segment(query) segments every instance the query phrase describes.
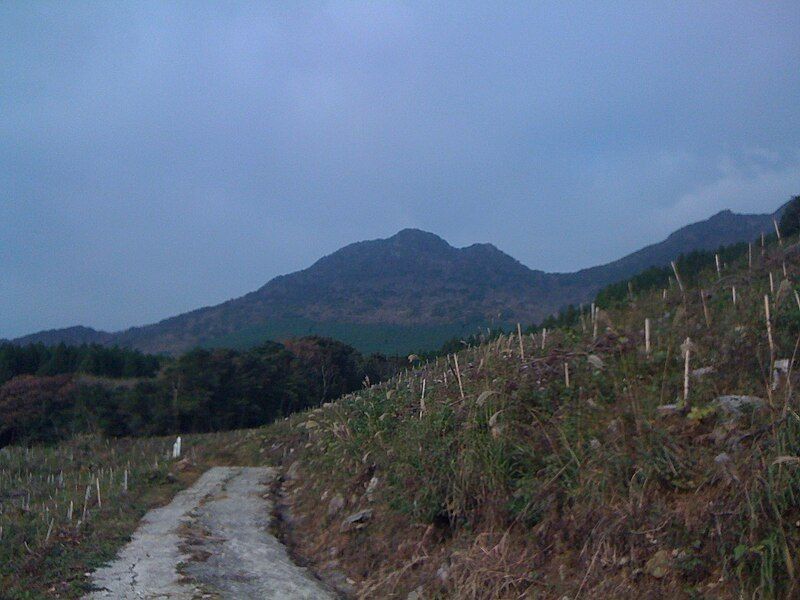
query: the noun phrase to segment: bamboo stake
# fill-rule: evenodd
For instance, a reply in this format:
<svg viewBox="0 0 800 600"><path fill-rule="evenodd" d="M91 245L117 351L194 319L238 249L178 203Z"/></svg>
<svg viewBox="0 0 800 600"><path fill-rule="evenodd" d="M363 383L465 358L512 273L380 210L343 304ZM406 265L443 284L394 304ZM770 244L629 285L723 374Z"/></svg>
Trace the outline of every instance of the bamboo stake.
<svg viewBox="0 0 800 600"><path fill-rule="evenodd" d="M770 270L769 275L769 281L770 293L774 295L775 291L774 286L774 280L772 272Z"/></svg>
<svg viewBox="0 0 800 600"><path fill-rule="evenodd" d="M422 379L422 386L420 404L420 411L419 415L421 419L425 412L426 408L425 401L426 379Z"/></svg>
<svg viewBox="0 0 800 600"><path fill-rule="evenodd" d="M542 333L541 349L544 350L546 345L547 328L543 328Z"/></svg>
<svg viewBox="0 0 800 600"><path fill-rule="evenodd" d="M459 386L460 394L462 401L465 397L463 389L461 376L458 362L457 355L453 355L454 358L456 374Z"/></svg>
<svg viewBox="0 0 800 600"><path fill-rule="evenodd" d="M770 349L770 362L774 354L774 344L773 340L771 322L770 315L769 296L765 294L764 299L765 315L767 332L769 345Z"/></svg>
<svg viewBox="0 0 800 600"><path fill-rule="evenodd" d="M651 328L650 318L645 318L645 353L649 356L651 349L650 338L651 332L650 328Z"/></svg>
<svg viewBox="0 0 800 600"><path fill-rule="evenodd" d="M735 307L737 303L737 295L735 286L732 286L731 290L732 292L732 298L733 306Z"/></svg>
<svg viewBox="0 0 800 600"><path fill-rule="evenodd" d="M565 384L568 389L570 386L570 377L569 366L567 362L564 363L565 380Z"/></svg>
<svg viewBox="0 0 800 600"><path fill-rule="evenodd" d="M517 325L517 329L519 344L520 353L521 361L524 362L525 360L524 350L520 323L518 321Z"/></svg>
<svg viewBox="0 0 800 600"><path fill-rule="evenodd" d="M97 498L98 504L98 508L101 508L102 506L100 491L100 486L99 477L96 477L95 482L96 482Z"/></svg>
<svg viewBox="0 0 800 600"><path fill-rule="evenodd" d="M682 284L682 282L678 273L677 267L675 262L671 260L671 265L677 282L680 290L683 295L685 293L684 288Z"/></svg>
<svg viewBox="0 0 800 600"><path fill-rule="evenodd" d="M777 237L780 246L784 245L783 244L777 220L773 217L773 222Z"/></svg>
<svg viewBox="0 0 800 600"><path fill-rule="evenodd" d="M721 278L721 268L719 254L715 254L715 259L716 269L718 274L718 278L722 279Z"/></svg>
<svg viewBox="0 0 800 600"><path fill-rule="evenodd" d="M700 293L701 299L704 315L705 320L708 328L711 329L711 324L710 317L705 297L705 292L701 288Z"/></svg>
<svg viewBox="0 0 800 600"><path fill-rule="evenodd" d="M685 353L684 376L684 391L683 395L684 403L687 408L689 407L689 385L690 363L690 351L691 342L688 336L685 341Z"/></svg>

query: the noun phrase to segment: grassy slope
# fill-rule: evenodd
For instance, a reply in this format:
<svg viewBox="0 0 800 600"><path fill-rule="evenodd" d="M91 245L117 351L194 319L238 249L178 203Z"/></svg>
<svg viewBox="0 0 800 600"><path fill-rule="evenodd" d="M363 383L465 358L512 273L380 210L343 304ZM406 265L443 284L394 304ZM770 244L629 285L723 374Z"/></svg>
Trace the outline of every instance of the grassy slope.
<svg viewBox="0 0 800 600"><path fill-rule="evenodd" d="M262 436L253 430L226 433L183 436L184 460L180 462L167 459L175 437L107 440L86 436L54 446L28 449L13 447L0 449L0 598L79 598L87 591L86 573L114 556L116 550L128 540L142 515L150 508L164 504L180 489L189 485L209 466L217 464L257 464L263 460ZM128 493L123 490L124 472L128 469ZM72 519L67 519L70 501L74 506ZM97 479L100 483L100 505L97 499ZM84 519L84 501L87 508Z"/></svg>
<svg viewBox="0 0 800 600"><path fill-rule="evenodd" d="M271 427L276 457L292 467L284 496L295 516L292 534L298 549L321 573L343 567L363 597L404 597L417 588L427 597L514 598L530 595L548 598L614 598L797 597L800 572L800 419L793 377L771 390L771 360L794 357L800 326L800 311L790 288L778 292L785 258L791 289L800 275L800 248L773 247L749 269L746 262L726 266L720 279L714 271L700 278L707 295L707 323L698 288L641 294L625 306L599 314L597 338L590 327L549 332L544 350L541 335L524 337L524 361L515 335L458 354L459 372L452 358L424 365L393 380ZM680 344L691 337L691 369L712 366L715 372L690 378L689 405L666 415L657 408L683 396L684 359ZM731 417L714 408L714 399L721 394L754 394L766 400L763 408ZM764 298L772 271L777 292L771 295L772 324L777 350L771 358L765 329ZM343 518L367 507L375 512L364 528L342 530ZM653 347L649 356L643 352L644 318L651 318ZM589 363L591 354L604 361L601 369ZM731 303L731 286L737 289L738 306ZM570 371L570 387L565 382L565 363Z"/></svg>

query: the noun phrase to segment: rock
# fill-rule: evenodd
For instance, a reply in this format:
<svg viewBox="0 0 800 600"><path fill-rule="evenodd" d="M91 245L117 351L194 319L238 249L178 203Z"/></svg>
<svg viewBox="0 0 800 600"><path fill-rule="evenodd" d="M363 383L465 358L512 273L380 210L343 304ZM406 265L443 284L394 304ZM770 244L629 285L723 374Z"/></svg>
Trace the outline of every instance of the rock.
<svg viewBox="0 0 800 600"><path fill-rule="evenodd" d="M714 366L708 366L704 367L698 368L691 371L691 376L696 379L700 379L706 375L714 373L716 370Z"/></svg>
<svg viewBox="0 0 800 600"><path fill-rule="evenodd" d="M763 399L754 396L738 395L725 395L717 397L714 401L714 405L727 415L736 417L749 410L756 410L760 408L764 405Z"/></svg>
<svg viewBox="0 0 800 600"><path fill-rule="evenodd" d="M346 531L350 529L359 529L366 526L366 522L372 518L373 514L373 509L364 509L348 516L342 523L341 527L341 531Z"/></svg>
<svg viewBox="0 0 800 600"><path fill-rule="evenodd" d="M604 361L597 355L592 354L587 357L587 360L594 369L598 370L602 370L605 366Z"/></svg>
<svg viewBox="0 0 800 600"><path fill-rule="evenodd" d="M789 359L779 359L775 361L773 368L772 381L772 389L776 391L780 385L784 383L788 377L790 363Z"/></svg>
<svg viewBox="0 0 800 600"><path fill-rule="evenodd" d="M365 492L368 500L372 501L373 499L374 493L378 486L379 480L376 476L373 476L368 484Z"/></svg>
<svg viewBox="0 0 800 600"><path fill-rule="evenodd" d="M292 480L297 479L298 475L299 475L300 461L294 461L287 470L285 477L288 480Z"/></svg>
<svg viewBox="0 0 800 600"><path fill-rule="evenodd" d="M419 586L413 590L407 595L406 600L423 600L423 586Z"/></svg>
<svg viewBox="0 0 800 600"><path fill-rule="evenodd" d="M343 495L338 493L333 496L329 502L328 507L328 517L332 516L339 512L344 506L345 502Z"/></svg>
<svg viewBox="0 0 800 600"><path fill-rule="evenodd" d="M657 407L657 411L660 416L668 416L678 414L682 411L681 405L677 404L670 404L662 405Z"/></svg>
<svg viewBox="0 0 800 600"><path fill-rule="evenodd" d="M671 553L663 549L656 552L648 561L645 566L645 569L648 574L655 578L660 579L666 576L672 564Z"/></svg>

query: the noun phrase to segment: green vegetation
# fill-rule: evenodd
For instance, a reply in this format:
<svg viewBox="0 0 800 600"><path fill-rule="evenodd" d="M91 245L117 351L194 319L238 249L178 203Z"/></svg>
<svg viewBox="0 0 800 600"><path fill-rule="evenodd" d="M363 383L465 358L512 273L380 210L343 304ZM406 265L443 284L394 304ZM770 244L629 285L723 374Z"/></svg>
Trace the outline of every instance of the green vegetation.
<svg viewBox="0 0 800 600"><path fill-rule="evenodd" d="M30 448L12 447L0 450L0 598L34 599L39 598L79 598L88 591L86 573L112 558L119 547L127 541L144 513L151 508L167 502L178 489L190 485L201 472L215 464L258 464L264 452L262 436L252 430L227 433L192 435L183 438L184 459L177 461L169 458L174 438L103 439L97 436L82 436L55 446Z"/></svg>
<svg viewBox="0 0 800 600"><path fill-rule="evenodd" d="M98 344L75 346L68 346L62 343L54 346L46 346L40 343L21 346L3 342L0 346L0 385L18 375L28 375L49 376L78 373L113 378L152 377L157 373L164 359L134 350L115 347L105 347Z"/></svg>
<svg viewBox="0 0 800 600"><path fill-rule="evenodd" d="M300 552L324 572L332 559L345 568L364 597L399 597L421 587L425 597L664 598L793 598L800 592L800 411L795 362L800 341L800 303L794 294L800 274L798 238L784 236L782 245L770 238L763 257L759 244L749 268L747 246L722 250L722 274L717 273L713 253L688 255L677 264L685 290L655 276L609 299L591 320L581 326L580 311L571 311L544 339L540 330L492 336L451 356L432 358L408 373L270 427L267 434L279 441L275 457L299 474L284 491L298 520L293 534ZM342 531L343 517L369 507L374 513L365 528ZM725 395L757 397L737 407L718 399ZM345 500L342 509L319 510L331 497ZM772 348L766 328L764 296L769 298ZM651 324L651 350L645 353L645 319ZM685 384L686 347L689 351L688 388Z"/></svg>
<svg viewBox="0 0 800 600"><path fill-rule="evenodd" d="M317 322L301 318L293 319L275 319L268 324L247 328L241 331L204 342L203 346L209 348L221 347L239 349L246 349L262 343L265 339L282 340L303 336L316 335L333 338L352 346L364 354L381 353L391 356L404 356L438 347L445 339L467 337L477 331L483 324L479 322L459 324L427 325L405 325L371 324L339 322Z"/></svg>
<svg viewBox="0 0 800 600"><path fill-rule="evenodd" d="M57 441L82 433L98 433L112 436L161 435L168 433L217 431L259 426L294 412L329 401L369 383L384 380L396 371L398 362L379 355L365 357L349 346L326 338L313 337L288 341L284 344L270 343L245 351L200 349L187 353L166 365L157 378L119 381L72 375L39 376L19 375L0 386L0 445ZM76 349L57 346L51 356L78 356L87 347ZM20 349L22 353L40 351L41 346ZM10 347L6 355L13 355L14 349Z"/></svg>

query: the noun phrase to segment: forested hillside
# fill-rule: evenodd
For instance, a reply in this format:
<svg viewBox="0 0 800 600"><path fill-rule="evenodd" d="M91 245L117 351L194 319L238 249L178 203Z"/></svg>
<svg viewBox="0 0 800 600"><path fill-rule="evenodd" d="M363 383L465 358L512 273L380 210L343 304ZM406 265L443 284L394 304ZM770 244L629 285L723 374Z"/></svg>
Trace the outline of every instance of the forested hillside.
<svg viewBox="0 0 800 600"><path fill-rule="evenodd" d="M651 266L662 267L678 255L754 239L759 233L772 231L772 216L780 216L782 207L775 214L743 215L725 211L674 232L664 241L649 246L613 262L572 273L551 273L529 268L491 244L481 243L462 248L453 247L437 235L414 229L403 230L388 238L353 243L319 260L307 269L274 278L256 291L215 306L206 307L163 320L158 323L111 333L80 327L47 331L18 339L19 343L81 340L137 348L146 352L178 354L196 346L249 348L268 339L277 340L313 334L335 337L365 352L400 354L433 349L452 336L467 336L486 326L507 326L517 322L538 322L567 305L590 301L601 287L631 276Z"/></svg>

